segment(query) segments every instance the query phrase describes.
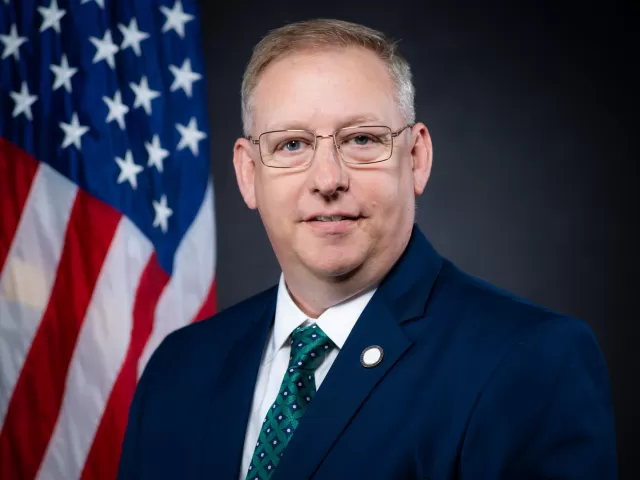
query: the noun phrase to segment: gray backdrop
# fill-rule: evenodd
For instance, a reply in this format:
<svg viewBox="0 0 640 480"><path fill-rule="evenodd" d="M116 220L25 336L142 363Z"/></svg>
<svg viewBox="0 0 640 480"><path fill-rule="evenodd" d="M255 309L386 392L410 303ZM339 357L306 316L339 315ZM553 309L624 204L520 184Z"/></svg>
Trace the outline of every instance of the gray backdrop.
<svg viewBox="0 0 640 480"><path fill-rule="evenodd" d="M637 313L635 308L637 256L635 246L637 163L636 125L639 51L637 47L638 19L630 5L613 2L592 7L585 3L538 3L531 7L472 2L416 2L398 2L246 2L223 4L201 1L201 14L210 102L212 165L216 197L218 263L217 276L219 308L224 308L276 283L279 269L257 214L246 209L237 188L231 161L233 142L241 133L239 93L242 73L253 46L269 30L289 21L323 16L362 22L401 40L401 49L413 66L417 93L417 114L430 130L435 150L433 172L425 195L419 199L418 222L439 251L468 272L547 307L582 318L594 329L610 369L617 423L621 478L640 478L640 470L636 467L638 404L635 382L640 378L635 349L638 339Z"/></svg>

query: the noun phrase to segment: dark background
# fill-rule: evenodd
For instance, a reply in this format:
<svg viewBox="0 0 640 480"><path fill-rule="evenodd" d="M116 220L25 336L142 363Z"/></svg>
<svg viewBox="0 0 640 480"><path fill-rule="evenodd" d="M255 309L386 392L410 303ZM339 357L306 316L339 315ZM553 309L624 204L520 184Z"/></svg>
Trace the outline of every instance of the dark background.
<svg viewBox="0 0 640 480"><path fill-rule="evenodd" d="M640 378L640 364L635 349L639 338L636 271L638 264L636 244L638 161L637 127L640 49L637 8L625 3L538 2L533 6L481 2L347 1L219 3L200 1L210 105L212 160L216 200L218 264L217 277L219 309L227 307L275 283L280 272L257 213L247 210L237 189L232 164L232 144L241 133L240 92L241 77L252 48L267 31L286 22L317 17L329 17L360 22L383 31L401 41L400 48L413 67L417 96L417 117L429 127L434 145L434 167L427 191L418 201L417 221L439 251L468 272L544 306L584 319L593 329L605 355L610 372L616 417L621 479L639 478L637 430L639 402L636 383Z"/></svg>

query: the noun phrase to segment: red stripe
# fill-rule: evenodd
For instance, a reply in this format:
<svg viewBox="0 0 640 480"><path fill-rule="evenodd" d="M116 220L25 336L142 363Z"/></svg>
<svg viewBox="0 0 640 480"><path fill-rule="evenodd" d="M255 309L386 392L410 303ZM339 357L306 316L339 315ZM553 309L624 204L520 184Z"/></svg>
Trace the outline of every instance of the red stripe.
<svg viewBox="0 0 640 480"><path fill-rule="evenodd" d="M10 247L19 223L20 218L39 164L34 158L8 141L0 138L0 272L2 272Z"/></svg>
<svg viewBox="0 0 640 480"><path fill-rule="evenodd" d="M216 311L216 282L214 278L209 290L207 297L203 303L199 311L194 318L193 321L199 321L207 318L213 315Z"/></svg>
<svg viewBox="0 0 640 480"><path fill-rule="evenodd" d="M82 472L81 479L115 479L117 475L118 462L127 422L128 413L135 389L137 380L137 369L140 357L151 334L153 327L155 310L162 292L169 281L169 275L160 267L155 252L150 259L141 277L136 296L133 312L133 324L130 344L122 367L113 387L91 448Z"/></svg>
<svg viewBox="0 0 640 480"><path fill-rule="evenodd" d="M43 458L58 417L63 397L67 373L79 332L99 274L121 216L117 211L80 190L76 198L67 228L64 246L48 306L34 339L10 401L5 422L0 435L0 478L29 480L35 477Z"/></svg>

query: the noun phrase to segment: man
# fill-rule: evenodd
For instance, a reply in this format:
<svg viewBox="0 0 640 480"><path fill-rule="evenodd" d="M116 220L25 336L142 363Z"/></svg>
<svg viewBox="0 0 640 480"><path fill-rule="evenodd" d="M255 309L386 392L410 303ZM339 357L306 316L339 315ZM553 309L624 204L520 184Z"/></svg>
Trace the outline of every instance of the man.
<svg viewBox="0 0 640 480"><path fill-rule="evenodd" d="M258 44L244 75L242 100L245 136L235 143L234 164L240 191L249 208L258 210L282 270L280 284L213 317L169 335L155 353L141 379L133 402L121 459L120 478L299 479L539 479L612 479L616 477L614 426L606 366L590 329L582 322L539 308L468 276L437 254L414 223L415 197L424 191L432 165L432 144L426 126L414 120L413 89L409 66L383 34L362 26L339 21L319 20L292 24L272 32Z"/></svg>

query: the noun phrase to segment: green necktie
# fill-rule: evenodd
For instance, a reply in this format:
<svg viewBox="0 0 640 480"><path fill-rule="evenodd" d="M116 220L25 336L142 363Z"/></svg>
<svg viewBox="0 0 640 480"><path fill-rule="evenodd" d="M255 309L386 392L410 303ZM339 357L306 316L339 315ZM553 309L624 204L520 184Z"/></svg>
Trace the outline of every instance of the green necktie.
<svg viewBox="0 0 640 480"><path fill-rule="evenodd" d="M316 389L314 371L328 353L335 345L316 324L305 327L299 327L292 333L290 362L275 401L266 414L245 480L262 480L269 479L275 470L284 451L308 405L316 393Z"/></svg>

